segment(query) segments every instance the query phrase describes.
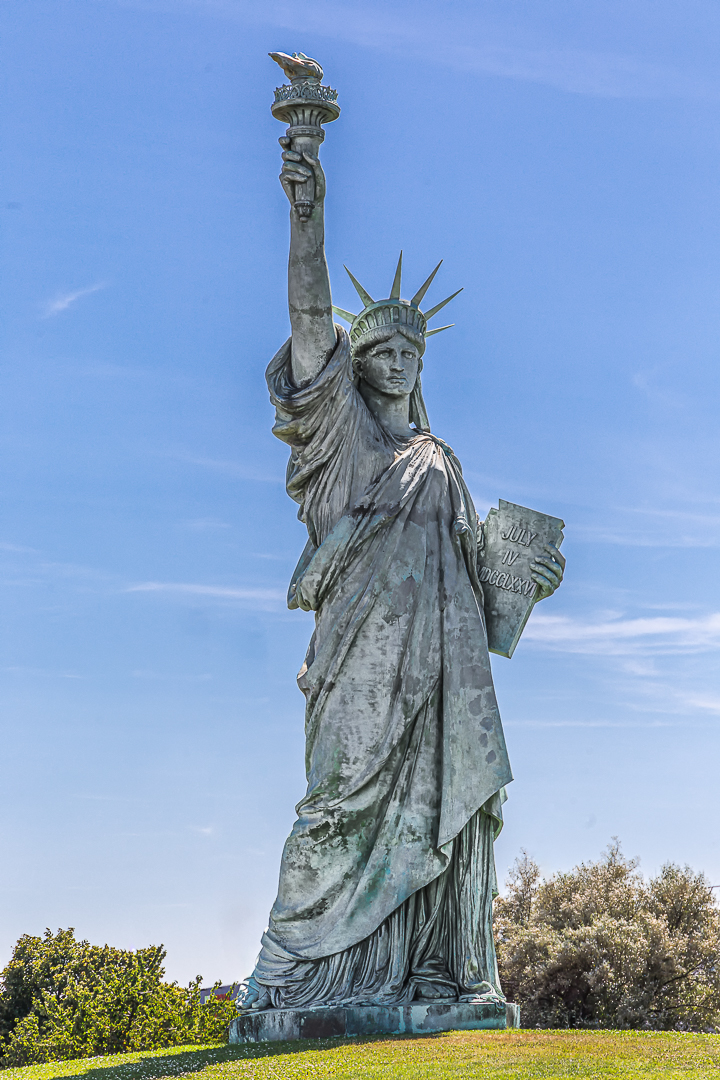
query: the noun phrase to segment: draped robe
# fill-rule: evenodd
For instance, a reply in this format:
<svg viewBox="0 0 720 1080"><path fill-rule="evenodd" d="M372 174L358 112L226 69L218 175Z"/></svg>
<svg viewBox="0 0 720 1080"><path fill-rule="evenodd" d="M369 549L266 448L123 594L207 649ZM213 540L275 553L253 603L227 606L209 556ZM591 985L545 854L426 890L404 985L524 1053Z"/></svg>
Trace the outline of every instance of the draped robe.
<svg viewBox="0 0 720 1080"><path fill-rule="evenodd" d="M366 405L355 383L347 334L338 326L338 344L326 367L309 385L299 388L292 381L289 341L268 367L267 380L276 415L274 433L291 447L286 484L310 536L291 585L288 604L315 610L315 630L298 681L306 700L306 791L282 856L279 888L254 975L276 1007L344 1003L399 1002L418 997L501 996L490 922L495 885L493 841L501 827L504 787L512 778L492 680L477 564L478 520L457 459L445 442L424 431L403 439L385 430Z"/></svg>

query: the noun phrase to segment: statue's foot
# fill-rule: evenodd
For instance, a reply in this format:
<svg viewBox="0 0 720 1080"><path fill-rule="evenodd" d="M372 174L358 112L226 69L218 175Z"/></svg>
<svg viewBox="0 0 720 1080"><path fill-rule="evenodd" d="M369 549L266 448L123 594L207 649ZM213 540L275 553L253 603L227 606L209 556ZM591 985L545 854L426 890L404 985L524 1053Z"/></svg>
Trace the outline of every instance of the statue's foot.
<svg viewBox="0 0 720 1080"><path fill-rule="evenodd" d="M259 985L252 975L247 983L247 988L243 997L238 1003L238 1011L240 1014L267 1009L272 1007L272 1002L268 988L260 984Z"/></svg>
<svg viewBox="0 0 720 1080"><path fill-rule="evenodd" d="M416 998L424 1000L449 1001L457 1000L457 991L454 987L440 983L436 984L429 982L424 982L417 985L415 993Z"/></svg>
<svg viewBox="0 0 720 1080"><path fill-rule="evenodd" d="M472 992L460 995L458 1000L461 1002L478 1004L485 1003L497 1003L504 1004L505 1000L500 992L488 982L482 982L473 988Z"/></svg>

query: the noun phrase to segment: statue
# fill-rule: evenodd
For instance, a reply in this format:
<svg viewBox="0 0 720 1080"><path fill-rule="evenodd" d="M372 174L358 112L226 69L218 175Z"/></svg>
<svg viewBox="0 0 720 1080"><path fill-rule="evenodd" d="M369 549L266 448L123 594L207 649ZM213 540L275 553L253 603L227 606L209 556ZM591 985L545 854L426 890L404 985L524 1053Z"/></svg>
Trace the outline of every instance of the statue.
<svg viewBox="0 0 720 1080"><path fill-rule="evenodd" d="M501 826L505 787L512 778L491 675L481 577L484 533L453 450L432 432L420 384L427 338L448 327L428 328L429 322L453 297L421 310L440 263L409 301L402 299L402 254L387 299L376 300L350 275L362 305L358 315L333 307L324 247L325 176L318 157L323 124L339 116L335 92L321 85L321 66L304 55L271 54L292 79L277 91L273 113L290 124L282 145L281 183L292 207L288 289L292 335L268 366L267 380L276 415L274 434L291 448L286 485L309 535L288 592L289 607L315 612L315 630L297 682L306 698L306 791L282 856L279 889L256 966L239 1007L241 1016L268 1010L433 1002L504 1002L497 972L491 915L496 886L493 845ZM546 544L528 563L536 601L552 594L561 582L565 561L555 544ZM503 532L526 546L538 531ZM351 325L349 331L333 321L333 312Z"/></svg>

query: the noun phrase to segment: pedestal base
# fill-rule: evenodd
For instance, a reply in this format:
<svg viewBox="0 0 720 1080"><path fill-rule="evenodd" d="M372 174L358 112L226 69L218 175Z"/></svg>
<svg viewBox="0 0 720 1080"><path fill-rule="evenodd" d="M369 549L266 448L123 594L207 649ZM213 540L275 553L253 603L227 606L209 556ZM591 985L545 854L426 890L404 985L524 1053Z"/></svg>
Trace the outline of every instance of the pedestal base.
<svg viewBox="0 0 720 1080"><path fill-rule="evenodd" d="M312 1009L270 1009L240 1016L231 1022L229 1029L229 1042L239 1044L348 1036L423 1034L455 1030L500 1029L520 1027L520 1011L517 1005L509 1003L417 1002L405 1005L382 1006L321 1007Z"/></svg>

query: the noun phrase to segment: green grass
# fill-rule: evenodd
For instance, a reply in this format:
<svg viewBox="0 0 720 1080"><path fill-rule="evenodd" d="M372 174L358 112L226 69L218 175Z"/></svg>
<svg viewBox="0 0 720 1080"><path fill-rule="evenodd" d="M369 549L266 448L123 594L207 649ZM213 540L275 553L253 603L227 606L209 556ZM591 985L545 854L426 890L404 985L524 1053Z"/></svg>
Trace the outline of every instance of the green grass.
<svg viewBox="0 0 720 1080"><path fill-rule="evenodd" d="M553 1031L520 1030L496 1032L455 1032L432 1036L372 1039L335 1039L245 1047L230 1046L188 1047L13 1068L1 1071L2 1080L150 1080L196 1074L200 1080L437 1080L474 1077L525 1080L590 1077L635 1080L650 1078L675 1078L679 1080L720 1079L720 1035L666 1033Z"/></svg>

